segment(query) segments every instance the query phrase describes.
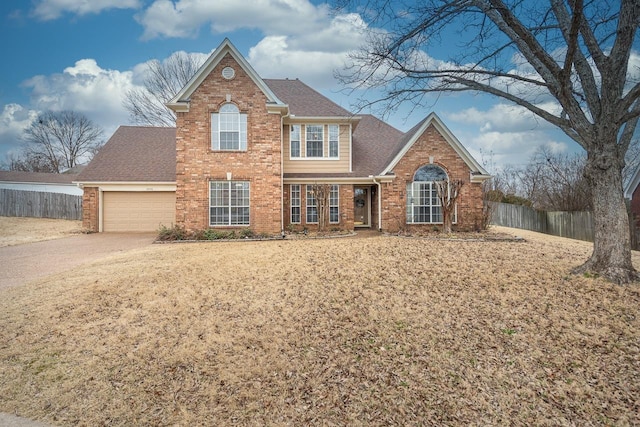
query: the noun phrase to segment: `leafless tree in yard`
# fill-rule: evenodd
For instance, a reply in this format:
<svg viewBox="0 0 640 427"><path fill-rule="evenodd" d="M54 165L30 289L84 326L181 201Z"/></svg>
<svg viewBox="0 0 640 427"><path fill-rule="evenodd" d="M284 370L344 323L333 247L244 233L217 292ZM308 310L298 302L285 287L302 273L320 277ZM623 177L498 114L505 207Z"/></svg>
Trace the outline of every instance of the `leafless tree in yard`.
<svg viewBox="0 0 640 427"><path fill-rule="evenodd" d="M14 168L19 170L46 171L60 173L77 165L88 162L95 154L104 141L102 140L103 130L81 113L70 111L53 112L49 111L39 115L30 126L25 129L23 136L23 146L22 155L18 157L14 163Z"/></svg>
<svg viewBox="0 0 640 427"><path fill-rule="evenodd" d="M331 185L325 184L316 183L311 186L311 191L313 196L315 200L317 212L318 220L318 232L326 231L327 221L329 213L329 198L331 189Z"/></svg>
<svg viewBox="0 0 640 427"><path fill-rule="evenodd" d="M638 274L632 265L628 220L623 194L622 171L625 164L625 154L634 135L640 114L640 86L637 66L632 66L631 55L639 56L632 48L638 41L638 27L640 23L640 3L636 0L603 1L565 0L532 1L512 0L446 0L404 1L368 0L362 6L363 16L371 17L370 28L376 25L385 30L370 30L368 43L351 57L351 65L341 73L342 82L353 88L375 88L383 91L383 96L360 106L382 103L390 110L407 101L419 106L428 93L475 91L497 96L531 112L559 128L587 151L585 176L591 188L595 227L594 249L588 261L573 271L577 273L591 271L620 284L638 279ZM448 47L451 57L435 60L429 50L443 40L450 42L452 37L457 38L457 48ZM361 6L357 0L342 0L345 4Z"/></svg>
<svg viewBox="0 0 640 427"><path fill-rule="evenodd" d="M442 180L434 182L441 207L443 220L443 233L452 233L452 227L453 217L455 212L456 204L460 191L464 184L464 180Z"/></svg>
<svg viewBox="0 0 640 427"><path fill-rule="evenodd" d="M543 146L537 150L528 166L522 172L522 184L525 189L528 184L533 184L525 197L532 201L536 209L551 211L592 211L592 205L591 188L586 179L584 173L586 165L586 157L580 154L564 154L554 153L547 147Z"/></svg>
<svg viewBox="0 0 640 427"><path fill-rule="evenodd" d="M195 74L203 62L202 58L198 55L181 52L176 52L164 61L153 60L148 63L148 69L142 87L131 90L125 95L124 106L129 111L131 122L145 126L165 126L170 127L175 126L176 115L164 104L172 99L189 81Z"/></svg>

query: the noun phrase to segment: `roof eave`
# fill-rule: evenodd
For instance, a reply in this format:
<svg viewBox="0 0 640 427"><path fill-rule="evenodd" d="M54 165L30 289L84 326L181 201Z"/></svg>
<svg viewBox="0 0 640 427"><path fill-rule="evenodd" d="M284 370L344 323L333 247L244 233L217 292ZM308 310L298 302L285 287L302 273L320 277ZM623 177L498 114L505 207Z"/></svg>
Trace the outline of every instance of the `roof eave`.
<svg viewBox="0 0 640 427"><path fill-rule="evenodd" d="M187 101L183 101L179 102L170 102L165 104L166 106L175 112L189 112L190 103Z"/></svg>

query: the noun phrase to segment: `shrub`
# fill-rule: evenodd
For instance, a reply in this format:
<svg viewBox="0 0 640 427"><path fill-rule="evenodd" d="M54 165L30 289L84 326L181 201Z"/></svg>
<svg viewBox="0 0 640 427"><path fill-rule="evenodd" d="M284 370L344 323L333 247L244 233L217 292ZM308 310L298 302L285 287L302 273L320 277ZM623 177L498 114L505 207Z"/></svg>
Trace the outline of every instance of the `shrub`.
<svg viewBox="0 0 640 427"><path fill-rule="evenodd" d="M163 241L180 240L184 240L188 237L188 233L182 226L178 225L173 225L169 227L161 225L158 232L158 240Z"/></svg>

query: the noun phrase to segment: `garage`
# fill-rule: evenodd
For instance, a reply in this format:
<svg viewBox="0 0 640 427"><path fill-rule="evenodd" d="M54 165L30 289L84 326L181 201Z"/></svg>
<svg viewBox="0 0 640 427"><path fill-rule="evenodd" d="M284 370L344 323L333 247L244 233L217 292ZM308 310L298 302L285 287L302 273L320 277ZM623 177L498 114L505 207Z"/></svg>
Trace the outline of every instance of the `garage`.
<svg viewBox="0 0 640 427"><path fill-rule="evenodd" d="M104 191L103 196L103 231L108 232L154 232L158 230L160 225L171 226L175 223L175 192L131 192Z"/></svg>

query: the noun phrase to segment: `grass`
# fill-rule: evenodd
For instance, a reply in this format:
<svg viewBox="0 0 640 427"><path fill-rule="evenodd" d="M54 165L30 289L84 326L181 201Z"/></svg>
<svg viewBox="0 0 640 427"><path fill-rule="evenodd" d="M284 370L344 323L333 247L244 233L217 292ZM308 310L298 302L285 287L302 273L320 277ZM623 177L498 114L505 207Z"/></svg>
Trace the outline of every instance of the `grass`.
<svg viewBox="0 0 640 427"><path fill-rule="evenodd" d="M599 279L566 274L589 255L590 244L522 232L526 238L524 242L492 241L438 241L389 237L303 241L233 242L185 245L158 245L126 253L26 286L7 289L0 294L0 410L59 425L620 425L640 425L640 289L637 284L621 288Z"/></svg>

